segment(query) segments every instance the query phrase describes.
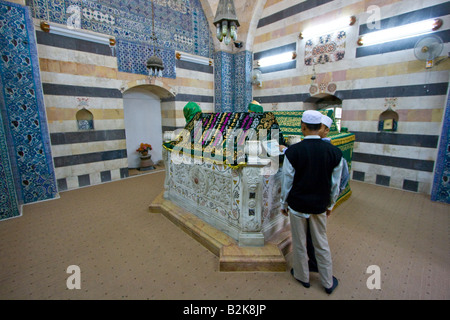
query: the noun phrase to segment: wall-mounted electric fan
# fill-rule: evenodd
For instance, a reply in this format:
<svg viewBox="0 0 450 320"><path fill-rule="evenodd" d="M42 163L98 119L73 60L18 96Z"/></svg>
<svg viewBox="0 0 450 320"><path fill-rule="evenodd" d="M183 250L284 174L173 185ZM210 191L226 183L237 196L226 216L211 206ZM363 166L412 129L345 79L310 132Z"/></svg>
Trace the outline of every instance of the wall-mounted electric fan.
<svg viewBox="0 0 450 320"><path fill-rule="evenodd" d="M433 62L435 58L439 57L443 50L443 40L439 37L434 35L430 35L418 40L414 48L414 53L415 57L419 60L426 61L426 68L430 68L433 67Z"/></svg>

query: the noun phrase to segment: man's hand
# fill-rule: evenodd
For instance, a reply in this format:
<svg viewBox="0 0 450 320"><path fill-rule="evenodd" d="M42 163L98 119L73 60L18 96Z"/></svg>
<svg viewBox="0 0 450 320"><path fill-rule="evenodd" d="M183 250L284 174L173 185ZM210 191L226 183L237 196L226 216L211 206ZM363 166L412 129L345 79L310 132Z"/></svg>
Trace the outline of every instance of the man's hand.
<svg viewBox="0 0 450 320"><path fill-rule="evenodd" d="M279 150L280 152L284 152L285 149L287 149L287 147L283 145L279 145Z"/></svg>
<svg viewBox="0 0 450 320"><path fill-rule="evenodd" d="M288 216L288 210L286 209L281 209L281 213L285 216Z"/></svg>
<svg viewBox="0 0 450 320"><path fill-rule="evenodd" d="M332 211L332 210L327 209L326 211L326 215L327 217L330 216L330 215Z"/></svg>

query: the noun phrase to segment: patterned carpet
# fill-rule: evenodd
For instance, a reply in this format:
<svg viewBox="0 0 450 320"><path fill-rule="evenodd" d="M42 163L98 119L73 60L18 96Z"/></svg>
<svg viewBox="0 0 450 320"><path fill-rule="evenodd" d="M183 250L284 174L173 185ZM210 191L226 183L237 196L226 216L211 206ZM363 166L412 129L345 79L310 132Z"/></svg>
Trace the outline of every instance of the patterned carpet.
<svg viewBox="0 0 450 320"><path fill-rule="evenodd" d="M332 295L327 295L321 286L317 274L311 274L311 287L307 290L290 276L290 261L286 272L219 272L217 257L161 215L149 212L148 206L163 189L164 171L157 171L118 181L61 193L59 199L26 205L22 216L0 222L0 299L61 299L84 300L97 299L147 299L176 300L193 299L282 300L313 299L322 300L427 299L450 300L449 281L449 205L429 201L428 196L352 181L353 195L335 210L328 220L328 233L333 259L334 274L341 282ZM67 289L67 281L72 274L66 271L70 265L79 266L81 273L81 289ZM372 274L366 272L371 264L379 267L381 289L368 289L367 283Z"/></svg>

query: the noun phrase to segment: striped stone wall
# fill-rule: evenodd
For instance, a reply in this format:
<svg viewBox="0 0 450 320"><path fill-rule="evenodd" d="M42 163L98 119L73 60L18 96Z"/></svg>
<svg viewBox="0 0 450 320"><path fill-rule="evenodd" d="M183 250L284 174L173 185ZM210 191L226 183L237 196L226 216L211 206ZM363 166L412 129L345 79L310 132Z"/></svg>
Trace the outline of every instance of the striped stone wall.
<svg viewBox="0 0 450 320"><path fill-rule="evenodd" d="M109 46L83 40L75 39L37 31L36 36L38 45L39 61L53 155L58 186L60 191L91 185L118 179L128 176L122 94L120 89L122 82L118 79L117 62ZM77 128L76 113L83 108L92 113L94 120L94 130L82 131Z"/></svg>
<svg viewBox="0 0 450 320"><path fill-rule="evenodd" d="M42 85L49 129L58 190L62 191L116 180L128 177L128 169L123 92L140 85L161 98L162 131L184 127L183 107L190 101L198 102L204 112L212 112L214 108L214 66L178 60L175 55L176 51L189 53L200 58L211 57L210 33L199 2L194 0L187 9L184 4L169 4L163 1L155 3L156 30L165 67L163 78L149 80L146 74L145 61L153 53L149 39L151 23L151 5L138 10L139 1L132 1L127 4L116 1L89 1L75 4L80 13L80 31L116 39L115 47L86 40L44 32L39 27L42 20L64 27L74 14L70 11L67 3L57 3L49 1L26 1L34 18ZM93 116L94 129L86 131L79 130L76 119L77 111L87 109ZM189 36L172 36L177 30L186 26L194 29ZM86 14L94 10L100 12L108 20L97 20Z"/></svg>
<svg viewBox="0 0 450 320"><path fill-rule="evenodd" d="M449 78L450 60L446 59L431 69L425 69L425 62L416 59L413 52L414 45L421 37L366 47L357 45L358 37L370 31L366 24L372 12L367 9L372 4L380 9L380 28L383 29L430 18L442 18L445 24L435 33L444 41L444 49L440 58L445 58L449 50L450 7L447 1L343 1L286 1L268 0L255 32L254 51L254 60L285 51L295 51L298 57L291 62L263 69L263 88L253 87L254 97L261 102L265 110L279 110L302 109L306 107L305 101L328 94L342 99L342 126L346 127L356 135L352 166L352 179L410 191L430 194L435 166L437 160L437 150L445 106ZM317 45L317 39L299 39L299 33L306 28L333 20L344 15L357 17L355 25L344 28L341 33L331 34L331 40L335 45L333 54L325 54L321 57L316 55L314 92L312 88L313 63L311 65L311 46ZM397 132L379 132L378 127L379 115L390 107L399 115Z"/></svg>
<svg viewBox="0 0 450 320"><path fill-rule="evenodd" d="M43 87L58 186L61 191L120 179L128 176L128 169L122 93L126 89L141 85L163 87L174 92L176 96L162 97L161 102L162 131L171 130L185 126L185 121L182 109L188 101L196 101L205 112L213 112L213 67L190 62L176 60L177 79L162 78L151 84L145 76L118 71L117 60L109 46L37 31L39 59ZM83 107L93 114L95 131L79 131L77 127L76 114Z"/></svg>
<svg viewBox="0 0 450 320"><path fill-rule="evenodd" d="M176 96L162 100L161 106L162 112L162 119L163 131L168 130L173 130L179 128L184 127L186 123L183 113L184 106L190 101L196 102L204 112L214 112L214 67L198 63L176 60L177 76L174 80L165 79L163 80L176 90Z"/></svg>

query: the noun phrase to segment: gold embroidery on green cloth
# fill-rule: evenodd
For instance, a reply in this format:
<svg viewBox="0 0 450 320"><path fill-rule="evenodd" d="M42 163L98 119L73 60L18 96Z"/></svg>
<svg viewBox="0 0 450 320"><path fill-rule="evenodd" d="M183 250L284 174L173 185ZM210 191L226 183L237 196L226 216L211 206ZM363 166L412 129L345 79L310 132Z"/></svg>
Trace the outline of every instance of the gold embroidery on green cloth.
<svg viewBox="0 0 450 320"><path fill-rule="evenodd" d="M245 142L249 140L264 139L271 139L277 136L279 141L284 145L284 139L281 133L276 118L272 112L261 113L247 112L232 112L228 113L197 113L194 117L174 140L163 144L165 149L200 158L210 161L219 161L232 167L246 164L246 156L244 150ZM264 133L260 137L260 132Z"/></svg>

